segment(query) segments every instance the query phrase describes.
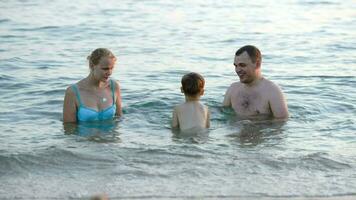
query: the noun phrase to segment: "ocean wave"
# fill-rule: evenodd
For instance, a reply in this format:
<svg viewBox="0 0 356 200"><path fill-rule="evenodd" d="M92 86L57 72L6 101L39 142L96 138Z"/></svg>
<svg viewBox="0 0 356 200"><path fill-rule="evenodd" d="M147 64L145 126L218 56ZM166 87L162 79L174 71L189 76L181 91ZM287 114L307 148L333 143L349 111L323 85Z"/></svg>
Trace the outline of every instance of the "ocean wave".
<svg viewBox="0 0 356 200"><path fill-rule="evenodd" d="M82 151L75 151L75 149L68 150L68 149L54 147L51 148L24 153L9 153L0 155L0 170L1 174L15 173L26 173L36 171L40 168L51 169L56 169L71 168L77 170L81 168L86 166L95 165L98 163L113 165L116 161L116 159L98 155L89 154Z"/></svg>

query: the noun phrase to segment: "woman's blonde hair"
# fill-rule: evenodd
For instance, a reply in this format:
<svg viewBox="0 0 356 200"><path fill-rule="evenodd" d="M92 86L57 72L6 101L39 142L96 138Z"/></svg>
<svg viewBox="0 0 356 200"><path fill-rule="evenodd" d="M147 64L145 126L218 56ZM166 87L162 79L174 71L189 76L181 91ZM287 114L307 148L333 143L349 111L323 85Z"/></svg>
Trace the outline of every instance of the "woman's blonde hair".
<svg viewBox="0 0 356 200"><path fill-rule="evenodd" d="M99 63L101 58L105 57L112 58L116 60L116 58L115 56L109 49L105 48L96 48L87 58L87 59L89 62L89 67L92 68Z"/></svg>

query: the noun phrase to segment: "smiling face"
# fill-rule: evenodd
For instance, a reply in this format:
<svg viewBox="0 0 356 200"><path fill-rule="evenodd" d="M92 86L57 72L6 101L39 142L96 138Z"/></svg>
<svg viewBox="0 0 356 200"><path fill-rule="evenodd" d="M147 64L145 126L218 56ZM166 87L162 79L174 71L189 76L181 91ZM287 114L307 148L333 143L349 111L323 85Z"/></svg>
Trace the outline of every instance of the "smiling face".
<svg viewBox="0 0 356 200"><path fill-rule="evenodd" d="M246 51L245 50L242 54L235 56L234 62L235 70L237 74L239 77L241 83L249 84L250 83L257 79L258 75L258 71L260 66L260 62L258 61L257 60L254 64L250 57Z"/></svg>
<svg viewBox="0 0 356 200"><path fill-rule="evenodd" d="M102 82L107 82L109 79L112 73L115 66L116 58L107 56L106 57L102 57L97 65L94 65L92 69L92 72L95 78L96 79Z"/></svg>

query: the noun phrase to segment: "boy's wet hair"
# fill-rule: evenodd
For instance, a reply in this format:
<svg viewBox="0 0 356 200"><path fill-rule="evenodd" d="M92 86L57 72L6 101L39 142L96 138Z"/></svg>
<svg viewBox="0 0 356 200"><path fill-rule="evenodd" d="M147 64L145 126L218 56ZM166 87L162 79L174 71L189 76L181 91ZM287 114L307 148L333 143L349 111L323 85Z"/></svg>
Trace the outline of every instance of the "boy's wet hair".
<svg viewBox="0 0 356 200"><path fill-rule="evenodd" d="M98 64L99 63L101 58L106 57L112 58L116 60L116 58L115 56L109 49L105 48L98 48L94 50L87 58L88 59L90 68L91 68Z"/></svg>
<svg viewBox="0 0 356 200"><path fill-rule="evenodd" d="M183 76L181 80L182 88L183 91L185 95L193 96L197 95L204 89L205 81L203 77L199 74L194 72L192 72Z"/></svg>
<svg viewBox="0 0 356 200"><path fill-rule="evenodd" d="M252 45L247 45L242 47L236 51L235 56L239 56L240 55L244 52L246 51L250 58L253 63L256 63L257 60L262 61L262 56L260 50L256 47Z"/></svg>

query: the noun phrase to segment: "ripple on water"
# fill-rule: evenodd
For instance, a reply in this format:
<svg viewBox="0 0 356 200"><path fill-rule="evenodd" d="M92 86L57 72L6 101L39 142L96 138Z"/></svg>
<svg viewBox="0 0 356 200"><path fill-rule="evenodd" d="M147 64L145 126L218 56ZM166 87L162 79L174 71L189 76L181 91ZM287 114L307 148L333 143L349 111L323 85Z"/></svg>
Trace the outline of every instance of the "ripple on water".
<svg viewBox="0 0 356 200"><path fill-rule="evenodd" d="M44 31L42 30L46 31L46 30L50 31L54 31L60 29L60 27L58 26L39 26L41 27L29 28L15 28L11 29L14 31L23 32L31 32Z"/></svg>
<svg viewBox="0 0 356 200"><path fill-rule="evenodd" d="M89 166L96 166L98 162L107 164L108 165L113 165L117 160L112 157L107 157L98 155L94 157L92 155L82 152L76 151L73 149L70 150L62 148L51 148L25 153L21 153L4 155L0 155L0 161L2 164L0 167L0 171L6 174L10 173L13 174L22 174L31 173L38 170L38 168L56 170L60 170L63 168L72 169L76 169L81 168L84 170ZM10 172L9 169L13 169Z"/></svg>
<svg viewBox="0 0 356 200"><path fill-rule="evenodd" d="M6 23L12 21L9 19L0 19L0 22L1 24Z"/></svg>
<svg viewBox="0 0 356 200"><path fill-rule="evenodd" d="M339 170L352 168L351 167L348 163L344 163L331 158L325 153L312 153L301 157L295 160L300 163L304 168L325 171L331 171L335 169Z"/></svg>
<svg viewBox="0 0 356 200"><path fill-rule="evenodd" d="M7 81L13 81L17 79L13 76L2 74L0 74L0 81L4 81L5 84L6 82Z"/></svg>

